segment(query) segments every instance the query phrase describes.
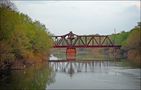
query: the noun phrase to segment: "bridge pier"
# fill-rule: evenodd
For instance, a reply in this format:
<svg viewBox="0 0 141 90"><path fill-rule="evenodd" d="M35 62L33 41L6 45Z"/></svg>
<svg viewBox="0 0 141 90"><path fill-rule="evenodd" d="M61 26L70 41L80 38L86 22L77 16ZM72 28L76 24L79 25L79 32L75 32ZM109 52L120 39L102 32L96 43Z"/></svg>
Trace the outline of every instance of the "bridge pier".
<svg viewBox="0 0 141 90"><path fill-rule="evenodd" d="M66 49L66 59L69 60L75 60L76 58L76 48L70 47Z"/></svg>

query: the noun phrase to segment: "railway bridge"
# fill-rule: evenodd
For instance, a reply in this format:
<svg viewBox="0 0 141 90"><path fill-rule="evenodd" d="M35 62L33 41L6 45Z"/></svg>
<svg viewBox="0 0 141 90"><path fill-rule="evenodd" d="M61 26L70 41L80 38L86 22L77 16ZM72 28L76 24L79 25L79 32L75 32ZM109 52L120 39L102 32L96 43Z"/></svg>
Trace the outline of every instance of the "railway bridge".
<svg viewBox="0 0 141 90"><path fill-rule="evenodd" d="M110 36L106 35L77 35L72 32L68 32L70 33L64 35L58 36L52 36L52 37L54 41L53 49L54 48L66 48L66 55L68 60L71 60L75 59L76 53L76 48L114 48L115 53L117 49L120 49L121 45L118 45L114 44L114 43L110 38Z"/></svg>

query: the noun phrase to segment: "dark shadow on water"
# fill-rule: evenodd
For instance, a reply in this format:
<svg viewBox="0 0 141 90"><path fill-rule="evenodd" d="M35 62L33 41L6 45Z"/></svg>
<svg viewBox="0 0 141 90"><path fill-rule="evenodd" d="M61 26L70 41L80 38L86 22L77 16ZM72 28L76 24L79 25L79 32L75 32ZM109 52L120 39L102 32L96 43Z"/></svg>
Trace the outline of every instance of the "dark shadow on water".
<svg viewBox="0 0 141 90"><path fill-rule="evenodd" d="M38 65L35 66L35 65L28 68L24 70L14 70L6 74L5 73L3 79L0 80L0 90L45 90L48 84L49 85L54 82L55 82L54 80L55 74L53 74L52 70L48 68L48 64L43 64L45 65L40 64Z"/></svg>

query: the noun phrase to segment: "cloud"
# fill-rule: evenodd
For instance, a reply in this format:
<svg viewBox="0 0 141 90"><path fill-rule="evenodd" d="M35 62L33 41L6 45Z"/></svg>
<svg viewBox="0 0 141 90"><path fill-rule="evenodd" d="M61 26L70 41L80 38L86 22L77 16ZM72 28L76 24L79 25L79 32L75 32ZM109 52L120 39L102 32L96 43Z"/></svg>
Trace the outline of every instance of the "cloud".
<svg viewBox="0 0 141 90"><path fill-rule="evenodd" d="M117 32L119 32L123 30L129 30L136 25L136 21L137 23L139 19L139 10L140 9L136 10L138 8L134 6L138 3L140 2L138 1L68 1L70 2L66 1L34 1L14 1L14 2L17 6L19 10L20 11L24 13L29 15L32 19L37 20L38 20L42 23L44 23L49 30L53 33L58 35L59 34L64 34L70 31L72 31L79 34L93 34L97 33L102 34L110 34L114 32L113 29L116 28L117 28Z"/></svg>

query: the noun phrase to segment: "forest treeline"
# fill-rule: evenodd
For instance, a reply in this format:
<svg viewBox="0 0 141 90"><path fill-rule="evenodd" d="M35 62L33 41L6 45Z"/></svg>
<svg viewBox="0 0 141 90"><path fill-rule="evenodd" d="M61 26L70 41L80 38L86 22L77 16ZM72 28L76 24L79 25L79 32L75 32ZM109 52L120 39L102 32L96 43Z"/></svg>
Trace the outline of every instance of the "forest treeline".
<svg viewBox="0 0 141 90"><path fill-rule="evenodd" d="M0 66L1 66L6 63L12 63L16 62L17 63L22 62L23 64L36 62L48 59L49 51L52 45L52 41L50 32L49 32L45 26L38 21L33 21L30 17L25 14L19 12L11 6L15 6L11 4L13 3L8 4L10 5L0 4Z"/></svg>
<svg viewBox="0 0 141 90"><path fill-rule="evenodd" d="M127 32L123 31L120 33L111 35L112 38L115 43L115 44L122 45L120 52L120 56L127 59L128 60L133 64L137 65L137 66L141 67L141 22L138 22L138 25L134 27L134 28Z"/></svg>

